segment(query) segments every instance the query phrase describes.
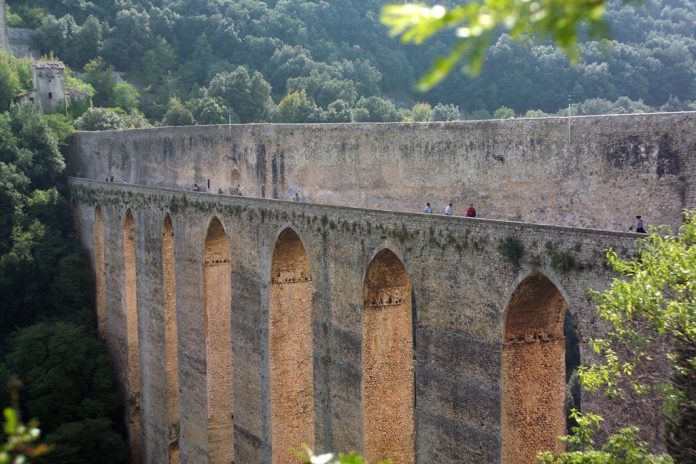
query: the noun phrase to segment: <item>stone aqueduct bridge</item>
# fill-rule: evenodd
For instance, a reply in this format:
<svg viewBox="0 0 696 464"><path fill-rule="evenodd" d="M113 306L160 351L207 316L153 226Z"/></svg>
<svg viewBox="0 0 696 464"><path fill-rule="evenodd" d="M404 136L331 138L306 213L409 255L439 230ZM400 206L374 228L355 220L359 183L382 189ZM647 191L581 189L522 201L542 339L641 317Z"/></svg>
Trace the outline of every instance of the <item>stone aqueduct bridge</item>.
<svg viewBox="0 0 696 464"><path fill-rule="evenodd" d="M627 231L632 217L641 213L649 224L680 224L682 209L696 206L696 112L635 115L565 118L524 119L516 120L405 124L268 124L166 128L82 133L76 135L70 162L74 175L99 180L114 176L115 182L190 190L194 183L215 192L241 184L246 196L286 199L297 190L309 202L401 211L419 211L428 200L439 210L450 200L461 214L467 203L474 202L485 217L530 222Z"/></svg>
<svg viewBox="0 0 696 464"><path fill-rule="evenodd" d="M585 290L605 288L612 276L604 263L604 250L609 246L630 254L636 240L633 234L482 219L469 219L221 195L73 178L70 182L79 232L94 262L99 330L105 337L128 409L129 433L135 455L145 462L290 463L288 449L304 441L319 450L358 450L372 460L390 456L395 463L465 462L469 463L530 462L536 449L557 447L552 437L565 432L565 344L563 324L566 308L574 321L582 362L592 358L586 339L603 331ZM600 408L610 421L621 414L598 398L582 396L583 408Z"/></svg>

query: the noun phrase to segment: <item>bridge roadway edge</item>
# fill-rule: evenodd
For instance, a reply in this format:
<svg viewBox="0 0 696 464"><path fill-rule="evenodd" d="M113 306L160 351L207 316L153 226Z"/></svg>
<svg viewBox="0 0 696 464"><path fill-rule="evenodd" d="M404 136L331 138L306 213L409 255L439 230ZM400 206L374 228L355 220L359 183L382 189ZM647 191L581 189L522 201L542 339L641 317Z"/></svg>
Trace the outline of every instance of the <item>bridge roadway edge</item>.
<svg viewBox="0 0 696 464"><path fill-rule="evenodd" d="M500 461L500 356L503 318L510 295L522 277L540 271L560 288L579 326L583 362L593 358L587 339L605 330L584 294L588 288L603 290L613 276L604 264L604 250L611 245L625 255L633 252L637 234L487 219L472 219L222 195L70 178L70 182L77 225L84 246L93 259L94 206L99 203L104 213L107 311L107 344L121 383L125 381L123 375L125 327L121 287L123 264L120 239L126 208L132 209L136 225L139 327L143 385L142 398L146 462L166 462L165 377L162 360L161 249L160 235L165 214L171 214L175 232L181 395L181 458L193 463L207 460L204 320L202 270L204 238L210 218L217 214L227 231L232 253L232 309L235 446L237 462L270 462L268 379L268 290L274 241L282 227L293 227L307 248L313 283L313 335L315 375L316 447L319 451L362 449L360 405L362 279L376 249L391 248L403 261L412 281L416 306L415 349L417 448L418 463L458 461L489 463ZM520 240L526 252L518 265L501 254L497 245L508 236ZM609 425L625 419L619 407L585 395L583 406L602 408ZM574 255L576 266L564 272L553 268L547 243Z"/></svg>

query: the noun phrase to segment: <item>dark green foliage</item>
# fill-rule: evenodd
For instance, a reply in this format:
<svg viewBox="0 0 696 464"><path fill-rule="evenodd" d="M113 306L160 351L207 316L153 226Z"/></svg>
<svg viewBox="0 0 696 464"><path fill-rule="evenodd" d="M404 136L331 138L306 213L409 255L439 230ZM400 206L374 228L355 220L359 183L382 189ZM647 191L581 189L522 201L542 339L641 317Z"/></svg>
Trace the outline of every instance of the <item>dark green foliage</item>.
<svg viewBox="0 0 696 464"><path fill-rule="evenodd" d="M62 115L44 116L35 105L14 107L8 112L0 114L0 295L0 386L12 375L18 376L24 385L21 395L24 418L38 418L47 441L61 443L43 462L119 463L127 461L127 451L123 438L111 425L112 420L119 420L122 415L115 393L105 347L96 337L91 306L91 271L73 231L70 204L61 194L64 162L58 146L73 130L69 119ZM7 391L0 387L0 404L8 404Z"/></svg>
<svg viewBox="0 0 696 464"><path fill-rule="evenodd" d="M39 418L44 430L55 430L63 424L89 418L105 417L117 412L118 406L112 376L108 364L106 349L85 327L65 322L45 322L32 325L13 334L5 359L6 368L21 379L25 386L23 390L23 408L29 416Z"/></svg>
<svg viewBox="0 0 696 464"><path fill-rule="evenodd" d="M231 110L226 107L220 98L205 96L200 98L195 98L187 102L187 107L191 112L193 117L198 124L206 125L209 124L221 124L229 122L236 123L240 122L237 115Z"/></svg>
<svg viewBox="0 0 696 464"><path fill-rule="evenodd" d="M316 105L307 95L304 89L290 93L283 98L278 105L274 120L278 122L295 123L318 122L317 120L322 118Z"/></svg>
<svg viewBox="0 0 696 464"><path fill-rule="evenodd" d="M104 107L108 107L112 102L113 89L115 84L115 78L113 72L113 66L106 63L100 56L86 63L82 79L93 87L96 92L93 101L96 106Z"/></svg>
<svg viewBox="0 0 696 464"><path fill-rule="evenodd" d="M211 81L208 88L208 94L213 97L219 97L227 107L233 109L242 123L262 120L267 112L267 105L270 99L271 88L258 71L249 72L246 68L240 66L233 71L217 74Z"/></svg>
<svg viewBox="0 0 696 464"><path fill-rule="evenodd" d="M193 125L195 121L191 111L184 106L178 98L171 98L168 109L163 118L162 123L165 126L178 126Z"/></svg>
<svg viewBox="0 0 696 464"><path fill-rule="evenodd" d="M187 102L204 94L199 91L218 75L237 71L241 65L248 71L236 88L252 88L256 71L260 73L256 83L269 84L276 103L289 93L303 90L322 112L313 121L348 122L347 113L328 108L336 100L347 102L357 121L400 121L402 114L355 105L362 97L392 98L405 108L421 100L433 106L433 121L458 118L448 105L460 108L463 119L489 119L496 108L507 107L520 116L533 109L552 114L567 106L568 95L577 106L578 113L656 109L693 109L696 98L696 31L696 14L689 0L657 0L641 5L609 4L606 16L611 29L610 40L580 42L580 59L574 68L563 53L545 43L516 43L504 34L491 34L492 45L485 56L485 67L477 80L455 71L437 87L422 95L413 90L414 79L428 68L434 57L446 53L454 37L442 36L417 47L405 47L387 36L386 28L378 22L383 0L354 0L322 2L257 0L200 2L120 0L116 2L27 0L9 0L16 21L38 28L34 40L42 53L53 52L76 70L87 65L85 78L96 86L95 105L112 106L113 82L109 67L123 72L142 94L140 107L150 121L162 120L171 97ZM231 108L242 122L270 120L271 115L265 84L257 96L253 91L238 93L236 104L226 90L215 89L209 96L221 96L225 107ZM219 113L201 119L189 108L198 124L219 121ZM88 66L96 57L103 57L102 66Z"/></svg>
<svg viewBox="0 0 696 464"><path fill-rule="evenodd" d="M390 101L376 96L365 98L358 100L354 114L354 120L358 122L385 122L398 121L399 117L395 105Z"/></svg>
<svg viewBox="0 0 696 464"><path fill-rule="evenodd" d="M88 131L111 130L121 129L124 128L125 124L122 117L117 113L111 109L107 108L93 107L89 109L75 121L75 127L79 130Z"/></svg>
<svg viewBox="0 0 696 464"><path fill-rule="evenodd" d="M37 461L39 464L43 463L80 464L89 463L112 464L128 463L128 451L121 436L112 430L110 421L104 417L96 419L87 419L77 422L64 423L57 429L46 436L46 443L53 445L53 449L49 455Z"/></svg>
<svg viewBox="0 0 696 464"><path fill-rule="evenodd" d="M696 359L696 349L695 345L677 341L675 345L674 352L677 364L682 369L675 369L674 382L675 387L681 391L680 401L675 407L674 413L665 417L666 429L665 434L667 449L670 455L678 462L693 462L696 451L696 368L693 364L693 360Z"/></svg>
<svg viewBox="0 0 696 464"><path fill-rule="evenodd" d="M499 242L498 247L498 252L517 266L524 255L524 247L521 241L515 237L509 236Z"/></svg>

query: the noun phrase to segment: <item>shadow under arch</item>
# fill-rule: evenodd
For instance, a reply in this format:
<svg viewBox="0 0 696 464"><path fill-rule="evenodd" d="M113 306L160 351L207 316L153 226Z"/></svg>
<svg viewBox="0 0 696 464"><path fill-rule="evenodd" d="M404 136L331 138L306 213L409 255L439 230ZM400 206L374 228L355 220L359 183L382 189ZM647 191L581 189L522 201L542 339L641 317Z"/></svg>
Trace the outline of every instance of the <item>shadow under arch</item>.
<svg viewBox="0 0 696 464"><path fill-rule="evenodd" d="M567 311L567 303L558 287L544 274L535 272L522 279L515 289L508 304L504 325L504 338L502 356L501 428L502 441L501 463L534 462L537 451L548 450L560 451L563 447L555 438L566 433L566 341L564 335L564 322Z"/></svg>
<svg viewBox="0 0 696 464"><path fill-rule="evenodd" d="M414 380L413 352L412 287L410 278L402 261L390 249L384 248L372 258L365 276L363 288L362 335L362 398L363 438L366 461L373 462L388 458L395 464L413 463L415 459Z"/></svg>
<svg viewBox="0 0 696 464"><path fill-rule="evenodd" d="M269 342L271 398L271 426L273 463L285 463L293 459L289 449L299 449L304 442L313 448L314 439L313 333L312 328L312 282L308 255L300 237L292 228L288 227L280 232L275 243L271 265L269 300Z"/></svg>
<svg viewBox="0 0 696 464"><path fill-rule="evenodd" d="M167 415L167 435L166 439L169 445L169 463L179 464L179 438L180 433L179 422L179 393L178 360L177 315L176 296L176 270L174 231L172 220L169 214L166 214L163 222L162 233L162 288L164 315L164 347Z"/></svg>
<svg viewBox="0 0 696 464"><path fill-rule="evenodd" d="M139 340L136 264L137 260L136 233L134 217L130 208L126 210L123 228L124 276L124 295L127 335L128 384L129 396L128 406L129 418L129 436L131 448L131 456L134 462L140 462L140 456L142 440L142 426L140 392L141 386Z"/></svg>
<svg viewBox="0 0 696 464"><path fill-rule="evenodd" d="M93 250L94 254L95 290L95 301L97 320L97 326L99 337L104 338L106 330L106 311L105 288L105 261L104 238L104 223L103 214L101 206L97 204L94 210Z"/></svg>
<svg viewBox="0 0 696 464"><path fill-rule="evenodd" d="M226 464L232 463L234 454L233 409L232 401L233 395L232 383L233 365L232 358L231 309L231 255L227 235L221 221L214 216L209 223L205 239L204 260L205 326L208 419L208 450L211 462Z"/></svg>

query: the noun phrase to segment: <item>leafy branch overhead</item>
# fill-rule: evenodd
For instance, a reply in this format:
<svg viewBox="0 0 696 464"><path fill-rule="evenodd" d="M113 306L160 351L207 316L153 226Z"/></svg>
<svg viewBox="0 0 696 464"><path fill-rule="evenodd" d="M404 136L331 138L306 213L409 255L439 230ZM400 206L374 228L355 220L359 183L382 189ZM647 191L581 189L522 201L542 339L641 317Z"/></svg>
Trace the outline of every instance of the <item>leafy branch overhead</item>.
<svg viewBox="0 0 696 464"><path fill-rule="evenodd" d="M480 2L465 3L449 9L442 5L429 6L422 4L411 3L402 5L388 4L383 7L381 17L382 23L388 26L391 36L400 36L403 43L421 44L442 31L453 31L456 39L448 55L437 58L429 70L419 79L418 88L424 91L431 88L447 76L460 61L464 61L464 67L471 75L478 75L482 69L486 53L493 40L502 32L508 32L513 40L528 40L541 41L548 38L566 53L569 59L575 64L579 58L578 43L584 31L592 38L606 37L608 28L603 18L607 0L484 0Z"/></svg>

